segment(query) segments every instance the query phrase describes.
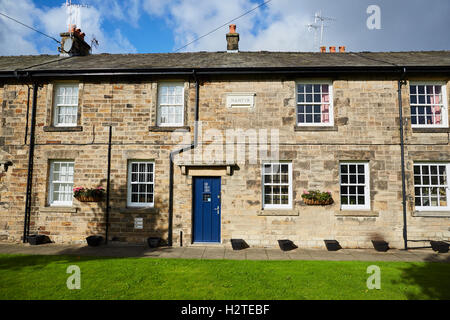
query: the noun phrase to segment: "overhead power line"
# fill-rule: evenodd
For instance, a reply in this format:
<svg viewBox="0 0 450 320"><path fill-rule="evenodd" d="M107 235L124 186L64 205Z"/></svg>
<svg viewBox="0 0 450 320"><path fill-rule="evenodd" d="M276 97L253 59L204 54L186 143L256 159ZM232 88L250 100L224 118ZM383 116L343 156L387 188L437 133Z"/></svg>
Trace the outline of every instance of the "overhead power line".
<svg viewBox="0 0 450 320"><path fill-rule="evenodd" d="M5 14L0 12L0 16L1 15L11 20L28 28L45 36L57 42L58 43L60 43L60 41L51 36L48 35L36 29L21 22Z"/></svg>
<svg viewBox="0 0 450 320"><path fill-rule="evenodd" d="M267 4L273 0L268 0L263 3L246 12L239 16L216 28L205 34L197 38L183 46L174 51L174 52L178 52L180 50L185 48L195 42L207 36L232 22L237 20L248 14L257 9Z"/></svg>

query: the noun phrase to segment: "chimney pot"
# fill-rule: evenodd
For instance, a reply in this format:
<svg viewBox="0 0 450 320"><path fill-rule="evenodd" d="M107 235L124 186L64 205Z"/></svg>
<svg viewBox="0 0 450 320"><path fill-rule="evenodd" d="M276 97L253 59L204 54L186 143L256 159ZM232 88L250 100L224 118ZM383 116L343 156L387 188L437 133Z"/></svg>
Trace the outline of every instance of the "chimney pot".
<svg viewBox="0 0 450 320"><path fill-rule="evenodd" d="M236 26L235 24L231 24L230 26L229 24L229 33L226 34L227 46L227 52L238 52L239 46L238 47L239 39L239 33L236 33Z"/></svg>
<svg viewBox="0 0 450 320"><path fill-rule="evenodd" d="M334 46L330 46L329 48L330 52L336 52L336 47Z"/></svg>
<svg viewBox="0 0 450 320"><path fill-rule="evenodd" d="M325 53L326 51L326 46L321 46L320 48L320 52Z"/></svg>
<svg viewBox="0 0 450 320"><path fill-rule="evenodd" d="M343 53L344 52L345 52L346 47L344 46L339 46L339 52Z"/></svg>
<svg viewBox="0 0 450 320"><path fill-rule="evenodd" d="M70 25L69 32L62 33L60 34L61 38L61 47L58 48L62 56L68 56L66 55L72 56L77 55L84 56L90 54L91 47L86 43L84 39L85 37L85 33L82 33L80 28L76 28L76 25ZM65 46L67 40L71 40L70 44Z"/></svg>

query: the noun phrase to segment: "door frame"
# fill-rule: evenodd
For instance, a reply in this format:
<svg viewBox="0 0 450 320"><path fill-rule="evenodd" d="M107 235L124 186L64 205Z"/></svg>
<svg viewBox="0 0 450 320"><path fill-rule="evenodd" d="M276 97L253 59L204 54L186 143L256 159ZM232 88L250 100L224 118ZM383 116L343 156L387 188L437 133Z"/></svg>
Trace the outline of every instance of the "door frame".
<svg viewBox="0 0 450 320"><path fill-rule="evenodd" d="M193 244L199 244L212 245L221 244L223 243L222 230L222 182L222 177L220 176L193 176L192 179L191 205L191 239L190 243ZM219 233L220 241L218 242L204 242L194 241L194 235L195 229L194 231L195 226L194 222L195 210L195 179L203 179L201 178L206 179L213 179L215 178L219 179L220 184L220 216Z"/></svg>

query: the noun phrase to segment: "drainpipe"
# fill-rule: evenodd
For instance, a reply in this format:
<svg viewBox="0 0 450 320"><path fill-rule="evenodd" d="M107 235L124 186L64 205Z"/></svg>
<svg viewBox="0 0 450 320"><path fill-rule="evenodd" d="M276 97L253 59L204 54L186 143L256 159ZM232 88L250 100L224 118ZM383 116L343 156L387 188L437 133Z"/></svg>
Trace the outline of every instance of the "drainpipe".
<svg viewBox="0 0 450 320"><path fill-rule="evenodd" d="M402 104L402 97L401 90L403 85L406 85L406 80L403 79L406 73L406 69L404 66L401 78L398 82L398 92L399 112L400 132L401 154L401 162L402 184L402 195L403 217L403 229L404 249L408 251L407 238L407 222L406 201L406 188L405 167L404 144L403 127Z"/></svg>
<svg viewBox="0 0 450 320"><path fill-rule="evenodd" d="M24 139L24 143L26 146L27 140L28 131L29 123L29 110L30 104L29 106L30 98L30 85L29 87L27 83L28 90L27 97L27 104L26 121L26 125Z"/></svg>
<svg viewBox="0 0 450 320"><path fill-rule="evenodd" d="M192 74L194 78L196 89L195 111L194 134L194 143L187 147L186 147L172 151L169 158L170 160L169 183L169 206L168 229L168 245L171 246L173 245L172 232L173 234L173 198L174 176L174 165L173 160L174 156L178 154L183 152L188 151L197 147L198 139L197 135L198 135L199 106L199 83L196 73L193 69Z"/></svg>
<svg viewBox="0 0 450 320"><path fill-rule="evenodd" d="M109 221L110 207L110 182L111 162L111 151L112 131L112 127L110 124L109 128L109 132L108 153L107 174L107 178L106 199L106 214L105 239L105 244L108 244Z"/></svg>
<svg viewBox="0 0 450 320"><path fill-rule="evenodd" d="M38 84L33 82L33 94L32 107L30 137L29 153L28 168L27 179L26 196L25 209L24 224L23 239L23 243L27 243L27 237L29 234L29 228L31 212L31 205L32 187L33 165L34 156L35 138L36 111L37 106Z"/></svg>

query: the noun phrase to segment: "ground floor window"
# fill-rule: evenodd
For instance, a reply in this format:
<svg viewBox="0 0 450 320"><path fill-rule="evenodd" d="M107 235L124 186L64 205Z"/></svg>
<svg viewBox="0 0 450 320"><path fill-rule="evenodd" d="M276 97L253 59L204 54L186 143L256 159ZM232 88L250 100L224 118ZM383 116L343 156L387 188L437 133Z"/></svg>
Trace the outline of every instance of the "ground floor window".
<svg viewBox="0 0 450 320"><path fill-rule="evenodd" d="M49 197L49 204L52 205L71 206L73 199L73 185L74 165L73 161L54 160L50 162Z"/></svg>
<svg viewBox="0 0 450 320"><path fill-rule="evenodd" d="M369 171L369 162L340 162L340 191L341 209L370 209Z"/></svg>
<svg viewBox="0 0 450 320"><path fill-rule="evenodd" d="M154 203L154 161L149 161L134 160L128 162L128 181L127 206L152 207Z"/></svg>
<svg viewBox="0 0 450 320"><path fill-rule="evenodd" d="M449 188L449 181L450 163L414 163L414 176L415 198L415 208L418 210L450 210L449 201L450 201Z"/></svg>
<svg viewBox="0 0 450 320"><path fill-rule="evenodd" d="M280 163L267 163L263 164L263 207L267 209L274 208L292 208L292 164L282 162Z"/></svg>

